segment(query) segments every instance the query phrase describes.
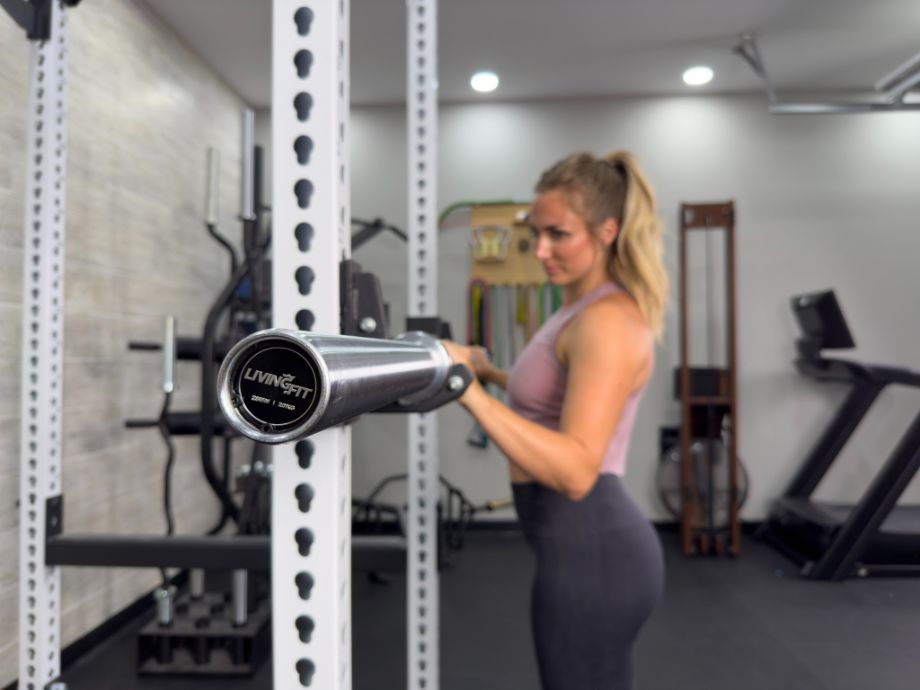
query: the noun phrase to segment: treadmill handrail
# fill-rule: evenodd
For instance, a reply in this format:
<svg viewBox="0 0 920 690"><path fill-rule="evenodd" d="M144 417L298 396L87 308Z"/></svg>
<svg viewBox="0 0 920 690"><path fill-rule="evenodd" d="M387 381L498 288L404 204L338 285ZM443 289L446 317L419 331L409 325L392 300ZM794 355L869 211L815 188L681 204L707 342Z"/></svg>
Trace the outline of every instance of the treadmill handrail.
<svg viewBox="0 0 920 690"><path fill-rule="evenodd" d="M902 368L897 368L873 365L868 367L876 379L895 384L910 386L915 387L920 387L920 371Z"/></svg>
<svg viewBox="0 0 920 690"><path fill-rule="evenodd" d="M817 380L826 381L861 382L887 385L892 384L920 387L920 372L909 369L875 365L866 365L848 360L822 357L814 358L806 358L800 357L795 360L795 366L801 374Z"/></svg>

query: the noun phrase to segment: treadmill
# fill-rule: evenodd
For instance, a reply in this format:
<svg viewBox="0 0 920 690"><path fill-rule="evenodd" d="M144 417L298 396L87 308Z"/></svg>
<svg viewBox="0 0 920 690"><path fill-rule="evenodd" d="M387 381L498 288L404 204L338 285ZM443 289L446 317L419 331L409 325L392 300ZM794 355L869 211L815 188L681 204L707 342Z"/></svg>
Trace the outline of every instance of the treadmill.
<svg viewBox="0 0 920 690"><path fill-rule="evenodd" d="M896 504L920 466L920 412L916 416L855 505L827 503L814 500L810 497L885 386L894 384L920 388L920 372L899 368L870 365L822 356L822 350L853 348L854 342L833 290L794 296L791 305L802 334L797 343L798 355L795 364L801 374L818 381L844 383L851 387L850 393L807 457L803 465L782 496L772 503L769 516L761 528L760 536L800 564L802 576L811 579L830 580L881 575L920 575L920 505L901 506Z"/></svg>

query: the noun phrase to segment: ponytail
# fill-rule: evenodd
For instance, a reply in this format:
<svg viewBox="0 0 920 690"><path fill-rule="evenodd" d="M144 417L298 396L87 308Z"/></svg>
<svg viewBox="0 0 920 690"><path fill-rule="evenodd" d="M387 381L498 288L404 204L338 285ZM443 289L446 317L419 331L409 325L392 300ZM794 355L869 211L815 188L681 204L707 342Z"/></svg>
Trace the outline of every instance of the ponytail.
<svg viewBox="0 0 920 690"><path fill-rule="evenodd" d="M648 180L639 167L632 153L625 151L617 151L606 156L604 160L618 170L625 180L626 191L621 214L619 232L608 261L608 274L634 297L656 336L660 337L663 331L669 288L669 282L663 259L662 225L658 216L654 192Z"/></svg>

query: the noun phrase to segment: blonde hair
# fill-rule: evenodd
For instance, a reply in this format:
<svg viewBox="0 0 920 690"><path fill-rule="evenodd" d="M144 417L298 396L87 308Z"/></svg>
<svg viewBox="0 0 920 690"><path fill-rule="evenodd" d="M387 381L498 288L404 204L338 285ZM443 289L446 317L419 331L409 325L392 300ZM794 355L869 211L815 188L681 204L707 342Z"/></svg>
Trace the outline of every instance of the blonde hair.
<svg viewBox="0 0 920 690"><path fill-rule="evenodd" d="M592 231L611 218L618 222L618 234L610 249L607 266L608 275L631 294L657 337L662 334L669 290L669 281L663 259L662 227L657 211L654 192L632 153L625 151L616 151L601 159L587 153L573 154L559 161L543 173L535 188L538 194L552 190L566 191L571 207L584 218Z"/></svg>

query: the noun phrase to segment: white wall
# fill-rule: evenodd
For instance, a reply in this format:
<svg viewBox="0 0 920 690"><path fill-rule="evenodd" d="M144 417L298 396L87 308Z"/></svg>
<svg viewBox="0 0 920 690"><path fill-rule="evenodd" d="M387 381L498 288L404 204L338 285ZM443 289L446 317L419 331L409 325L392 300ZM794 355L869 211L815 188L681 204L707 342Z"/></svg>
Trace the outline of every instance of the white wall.
<svg viewBox="0 0 920 690"><path fill-rule="evenodd" d="M540 171L569 152L583 149L601 153L627 147L637 154L658 191L660 212L668 227L667 260L676 283L676 217L679 202L735 200L737 211L737 263L740 426L741 456L751 475L752 492L743 515L752 520L763 516L770 498L780 493L844 393L841 389L800 379L793 370L795 328L787 304L791 294L834 286L859 345L848 357L920 368L920 328L916 307L920 211L920 118L914 113L828 116L770 116L761 97L648 98L446 106L441 109L439 208L463 199L526 198ZM352 194L354 216L379 216L405 226L406 169L404 112L399 108L357 108L352 119ZM920 393L894 391L884 394L819 491L824 498L852 498L858 494L920 406ZM678 421L678 410L670 391L670 369L677 362L676 313L672 308L667 333L658 351L658 367L642 406L631 450L626 483L649 516L665 517L654 493L658 427ZM477 501L508 495L505 469L497 453L468 447L463 440L470 426L463 412L455 406L442 411L442 473ZM405 471L405 421L399 417L366 416L355 426L355 493L360 496L386 474ZM451 230L441 236L440 309L462 339L468 262L464 234ZM394 331L402 328L406 297L405 245L387 235L360 249L354 257L380 276L394 313Z"/></svg>

